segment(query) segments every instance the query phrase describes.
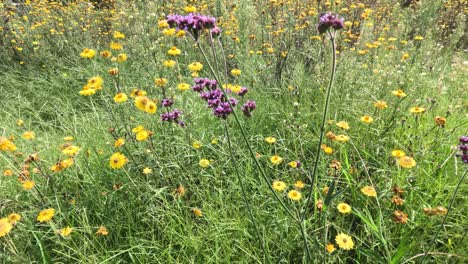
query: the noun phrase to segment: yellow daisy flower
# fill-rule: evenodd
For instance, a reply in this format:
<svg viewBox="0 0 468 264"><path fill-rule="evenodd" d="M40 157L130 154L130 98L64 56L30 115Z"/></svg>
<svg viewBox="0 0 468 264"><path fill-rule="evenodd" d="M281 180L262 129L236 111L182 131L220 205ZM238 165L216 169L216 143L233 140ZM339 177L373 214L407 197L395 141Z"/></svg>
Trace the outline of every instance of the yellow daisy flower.
<svg viewBox="0 0 468 264"><path fill-rule="evenodd" d="M4 137L0 137L0 151L7 151L11 152L16 150L17 148L13 142L8 139Z"/></svg>
<svg viewBox="0 0 468 264"><path fill-rule="evenodd" d="M361 122L368 124L372 123L374 119L370 116L366 115L364 116L363 116L360 118Z"/></svg>
<svg viewBox="0 0 468 264"><path fill-rule="evenodd" d="M407 96L405 92L401 89L397 89L399 90L392 91L392 94L397 97L399 98L403 98Z"/></svg>
<svg viewBox="0 0 468 264"><path fill-rule="evenodd" d="M34 188L35 184L35 182L30 180L26 180L22 182L22 186L24 190L30 190Z"/></svg>
<svg viewBox="0 0 468 264"><path fill-rule="evenodd" d="M192 210L195 216L198 217L202 217L203 215L201 209L195 208L192 209Z"/></svg>
<svg viewBox="0 0 468 264"><path fill-rule="evenodd" d="M122 153L118 152L116 152L110 157L109 164L112 169L119 169L123 167L128 161L126 157Z"/></svg>
<svg viewBox="0 0 468 264"><path fill-rule="evenodd" d="M210 161L207 159L201 159L199 162L199 166L203 168L207 168L210 164Z"/></svg>
<svg viewBox="0 0 468 264"><path fill-rule="evenodd" d="M326 246L326 251L331 254L332 253L337 249L335 248L334 244L328 243Z"/></svg>
<svg viewBox="0 0 468 264"><path fill-rule="evenodd" d="M21 220L22 217L18 214L17 213L13 213L8 216L8 221L13 225L14 225Z"/></svg>
<svg viewBox="0 0 468 264"><path fill-rule="evenodd" d="M407 154L404 151L400 150L393 150L391 153L392 156L398 158L403 157Z"/></svg>
<svg viewBox="0 0 468 264"><path fill-rule="evenodd" d="M351 206L349 204L342 202L344 203L339 203L337 206L338 211L343 214L347 214L351 212Z"/></svg>
<svg viewBox="0 0 468 264"><path fill-rule="evenodd" d="M409 111L414 114L418 114L423 113L425 112L425 108L417 106L415 107L411 107Z"/></svg>
<svg viewBox="0 0 468 264"><path fill-rule="evenodd" d="M350 129L350 127L348 123L344 121L339 121L341 122L337 122L335 125L340 128L346 130Z"/></svg>
<svg viewBox="0 0 468 264"><path fill-rule="evenodd" d="M236 76L240 76L241 74L241 70L237 69L232 69L231 72L232 75Z"/></svg>
<svg viewBox="0 0 468 264"><path fill-rule="evenodd" d="M286 183L285 183L281 181L274 181L272 184L273 189L280 192L285 190L286 186Z"/></svg>
<svg viewBox="0 0 468 264"><path fill-rule="evenodd" d="M68 227L63 228L58 231L59 234L63 237L67 237L72 233L73 229L73 228L68 226Z"/></svg>
<svg viewBox="0 0 468 264"><path fill-rule="evenodd" d="M0 219L0 237L4 237L5 236L10 232L13 227L14 226L10 223L8 218L4 218Z"/></svg>
<svg viewBox="0 0 468 264"><path fill-rule="evenodd" d="M22 137L27 140L31 140L35 138L35 133L32 131L27 131L23 133Z"/></svg>
<svg viewBox="0 0 468 264"><path fill-rule="evenodd" d="M67 147L62 150L62 153L69 156L75 156L78 152L80 149L79 147L71 145Z"/></svg>
<svg viewBox="0 0 468 264"><path fill-rule="evenodd" d="M270 160L273 165L277 165L281 163L283 159L279 156L277 155L275 155L271 157Z"/></svg>
<svg viewBox="0 0 468 264"><path fill-rule="evenodd" d="M276 141L276 138L269 136L271 137L266 137L265 140L268 144L272 144L276 143L277 139Z"/></svg>
<svg viewBox="0 0 468 264"><path fill-rule="evenodd" d="M343 233L339 233L335 238L335 241L340 248L345 250L349 250L353 249L354 245L354 243L352 239L353 238L348 235Z"/></svg>
<svg viewBox="0 0 468 264"><path fill-rule="evenodd" d="M295 185L295 188L299 189L303 189L305 187L305 183L299 180L297 182L296 180L294 187Z"/></svg>
<svg viewBox="0 0 468 264"><path fill-rule="evenodd" d="M411 157L407 156L403 156L398 159L398 163L401 167L406 168L412 168L416 166L416 164L415 160Z"/></svg>
<svg viewBox="0 0 468 264"><path fill-rule="evenodd" d="M192 143L192 147L196 149L200 149L202 146L201 142L197 141L195 141Z"/></svg>
<svg viewBox="0 0 468 264"><path fill-rule="evenodd" d="M45 209L40 212L37 217L37 221L42 222L47 222L51 220L54 216L55 214L55 209L51 208L47 208L49 209Z"/></svg>
<svg viewBox="0 0 468 264"><path fill-rule="evenodd" d="M288 192L288 198L289 198L294 201L298 201L302 198L302 194L299 192L295 190L292 190Z"/></svg>
<svg viewBox="0 0 468 264"><path fill-rule="evenodd" d="M128 98L126 94L122 93L119 93L115 95L114 100L117 103L122 103L126 101L127 101Z"/></svg>
<svg viewBox="0 0 468 264"><path fill-rule="evenodd" d="M374 107L376 107L378 109L382 110L388 107L387 103L384 101L378 100L380 101L378 101L374 103Z"/></svg>
<svg viewBox="0 0 468 264"><path fill-rule="evenodd" d="M116 141L115 139L114 146L115 147L117 148L120 147L125 144L125 142L124 138L118 138Z"/></svg>
<svg viewBox="0 0 468 264"><path fill-rule="evenodd" d="M188 65L188 69L193 72L198 72L202 70L204 65L199 62L193 62Z"/></svg>
<svg viewBox="0 0 468 264"><path fill-rule="evenodd" d="M372 197L377 197L377 194L375 188L371 186L366 186L362 188L361 187L361 192L367 196Z"/></svg>
<svg viewBox="0 0 468 264"><path fill-rule="evenodd" d="M186 83L180 83L181 84L178 84L177 88L179 88L177 89L181 91L185 91L189 89L190 89L190 85Z"/></svg>

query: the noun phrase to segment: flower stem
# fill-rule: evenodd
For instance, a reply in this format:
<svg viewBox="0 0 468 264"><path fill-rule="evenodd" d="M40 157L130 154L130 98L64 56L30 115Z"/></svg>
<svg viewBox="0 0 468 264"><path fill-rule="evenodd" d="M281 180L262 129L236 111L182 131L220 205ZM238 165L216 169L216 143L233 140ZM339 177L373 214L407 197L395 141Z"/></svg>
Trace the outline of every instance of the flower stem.
<svg viewBox="0 0 468 264"><path fill-rule="evenodd" d="M298 220L291 210L288 208L275 191L270 183L270 181L266 175L266 174L255 155L247 137L243 127L229 99L227 101L232 109L232 113L243 138L248 148L250 154L261 174L269 189L276 199L281 205L288 214L296 221ZM197 47L201 52L205 60L208 65L213 76L217 82L224 96L228 99L229 98L226 92L222 87L220 79L214 70L208 59L206 54L198 41L196 41Z"/></svg>
<svg viewBox="0 0 468 264"><path fill-rule="evenodd" d="M311 254L308 241L307 238L305 223L303 222L298 222L300 229L303 240L304 245L304 249L306 253L306 257L307 261L306 263L311 263Z"/></svg>
<svg viewBox="0 0 468 264"><path fill-rule="evenodd" d="M439 233L443 228L453 205L455 198L459 188L465 177L468 172L468 170L466 170L463 174L458 183L452 196L451 200L447 209L447 213L446 213L442 222L439 228L435 234L429 246L426 251L422 257L421 261L419 262L420 264L424 263L425 259L432 247L435 242L436 238L437 238Z"/></svg>
<svg viewBox="0 0 468 264"><path fill-rule="evenodd" d="M262 250L267 261L269 263L271 262L268 255L266 250L264 241L261 236L259 230L255 221L255 218L252 212L252 209L247 198L245 187L239 172L238 169L236 160L234 156L233 150L231 144L231 139L228 130L227 120L226 122L223 122L226 137L228 142L228 146L231 158L231 161L233 166L240 185L242 193L242 196L253 225L254 227L257 238L260 242L262 247Z"/></svg>
<svg viewBox="0 0 468 264"><path fill-rule="evenodd" d="M323 140L324 133L326 120L328 115L328 111L331 92L335 75L336 67L336 51L334 35L330 33L330 38L332 46L332 66L329 83L328 85L325 104L323 112L322 121L320 131L319 141L316 150L315 157L315 161L311 178L311 184L309 190L309 196L306 203L306 206L300 220L302 222L306 218L309 206L313 195L311 195L318 180L317 172L319 164L321 151L321 147Z"/></svg>

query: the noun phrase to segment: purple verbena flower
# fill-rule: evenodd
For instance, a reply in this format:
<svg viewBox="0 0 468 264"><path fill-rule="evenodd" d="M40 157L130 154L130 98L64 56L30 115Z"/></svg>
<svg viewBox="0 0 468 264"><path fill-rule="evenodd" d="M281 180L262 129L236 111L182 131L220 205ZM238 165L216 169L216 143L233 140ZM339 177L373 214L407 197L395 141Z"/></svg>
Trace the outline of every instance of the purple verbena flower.
<svg viewBox="0 0 468 264"><path fill-rule="evenodd" d="M194 78L195 85L192 86L192 89L197 92L201 92L205 89L209 90L213 90L216 89L217 85L217 81L206 78L196 78L195 80Z"/></svg>
<svg viewBox="0 0 468 264"><path fill-rule="evenodd" d="M344 28L344 19L340 17L337 15L327 12L328 13L323 13L320 15L319 22L317 28L320 34L322 34L326 32L331 28L338 30Z"/></svg>
<svg viewBox="0 0 468 264"><path fill-rule="evenodd" d="M173 122L178 124L182 126L186 125L185 124L183 121L179 121L180 115L181 117L182 112L177 109L174 109L173 111L161 114L160 117L161 120L167 122Z"/></svg>
<svg viewBox="0 0 468 264"><path fill-rule="evenodd" d="M300 161L296 161L296 167L299 168L303 165L302 164Z"/></svg>
<svg viewBox="0 0 468 264"><path fill-rule="evenodd" d="M162 106L164 107L168 107L172 106L174 102L172 102L174 101L168 98L166 98L162 100Z"/></svg>
<svg viewBox="0 0 468 264"><path fill-rule="evenodd" d="M219 27L216 26L210 30L211 35L213 38L218 37L220 36L222 31Z"/></svg>
<svg viewBox="0 0 468 264"><path fill-rule="evenodd" d="M248 88L244 87L241 87L240 91L236 94L238 95L241 96L243 96L248 92Z"/></svg>
<svg viewBox="0 0 468 264"><path fill-rule="evenodd" d="M207 108L213 109L213 113L216 117L225 119L232 113L234 108L239 104L238 100L225 94L218 86L217 80L213 80L206 78L195 78L194 81L195 85L191 86L193 90L199 93L200 98L207 102ZM251 116L251 113L256 107L255 101L247 101L242 108L242 110L246 116ZM245 87L241 87L241 90L236 94L243 97L249 90ZM225 93L230 93L230 90L226 90Z"/></svg>
<svg viewBox="0 0 468 264"><path fill-rule="evenodd" d="M228 102L221 102L217 107L213 109L213 114L218 117L221 118L226 119L228 115L232 113L232 111L233 111Z"/></svg>
<svg viewBox="0 0 468 264"><path fill-rule="evenodd" d="M468 144L468 136L461 136L459 140L460 142L460 143L464 144Z"/></svg>
<svg viewBox="0 0 468 264"><path fill-rule="evenodd" d="M241 108L245 116L249 117L253 114L251 112L256 109L256 102L252 100L248 100Z"/></svg>
<svg viewBox="0 0 468 264"><path fill-rule="evenodd" d="M196 41L203 30L208 29L212 29L216 28L216 20L214 17L197 14L190 13L190 14L184 16L176 14L167 16L167 22L171 28L175 28L179 30L183 30L189 33L193 36Z"/></svg>
<svg viewBox="0 0 468 264"><path fill-rule="evenodd" d="M459 154L458 152L457 156L460 156L462 161L465 163L468 163L468 136L461 136L459 140L460 144L458 146Z"/></svg>

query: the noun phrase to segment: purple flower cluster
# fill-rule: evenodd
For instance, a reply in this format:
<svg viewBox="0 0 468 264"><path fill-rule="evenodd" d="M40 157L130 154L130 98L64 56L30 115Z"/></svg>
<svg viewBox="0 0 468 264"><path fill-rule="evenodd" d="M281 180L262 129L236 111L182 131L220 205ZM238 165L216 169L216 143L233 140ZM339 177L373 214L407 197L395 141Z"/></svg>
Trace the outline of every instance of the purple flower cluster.
<svg viewBox="0 0 468 264"><path fill-rule="evenodd" d="M236 94L240 96L242 97L248 92L248 88L244 87L241 87L240 91Z"/></svg>
<svg viewBox="0 0 468 264"><path fill-rule="evenodd" d="M174 102L172 102L174 101L168 98L166 98L162 100L162 106L164 107L168 107L172 106Z"/></svg>
<svg viewBox="0 0 468 264"><path fill-rule="evenodd" d="M192 14L192 13L185 16L180 15L176 14L167 16L167 22L170 27L185 31L189 33L193 36L196 41L200 35L201 31L207 29L213 29L217 28L216 25L216 18L209 16L205 16L198 14ZM217 32L220 33L220 31L218 28Z"/></svg>
<svg viewBox="0 0 468 264"><path fill-rule="evenodd" d="M322 34L326 32L331 28L338 30L344 28L344 19L338 16L331 13L323 13L320 15L319 22L317 28L320 34Z"/></svg>
<svg viewBox="0 0 468 264"><path fill-rule="evenodd" d="M205 100L208 104L208 108L212 108L213 109L213 113L216 117L226 119L228 115L232 113L233 109L231 108L230 103L234 108L238 103L238 101L234 98L230 98L228 102L220 89L213 89L215 90L201 91L200 93L200 97Z"/></svg>
<svg viewBox="0 0 468 264"><path fill-rule="evenodd" d="M222 31L219 27L215 26L214 28L210 30L210 32L212 36L212 37L216 37L220 36Z"/></svg>
<svg viewBox="0 0 468 264"><path fill-rule="evenodd" d="M212 80L207 78L194 78L195 85L193 85L191 89L199 93L201 98L206 101L208 108L213 109L213 113L216 117L225 119L233 112L233 108L237 106L239 102L234 98L229 98L229 101L224 95L222 91L218 88L218 84L216 80ZM251 116L251 113L256 107L255 101L251 101L249 100L242 106L242 110L245 115L249 117ZM248 92L248 88L242 87L240 91L237 94L240 96L244 96Z"/></svg>
<svg viewBox="0 0 468 264"><path fill-rule="evenodd" d="M195 80L194 78L195 85L191 87L194 91L199 92L203 91L206 87L207 90L211 90L216 89L217 85L217 81L206 78L196 78Z"/></svg>
<svg viewBox="0 0 468 264"><path fill-rule="evenodd" d="M468 136L463 136L459 138L460 143L458 146L458 148L460 152L458 155L459 155L464 163L468 163Z"/></svg>
<svg viewBox="0 0 468 264"><path fill-rule="evenodd" d="M173 109L172 111L169 111L160 115L160 119L165 122L172 122L176 123L181 126L185 126L185 123L178 119L181 117L182 113L181 111L177 109ZM161 105L164 107L170 108L174 103L174 102L172 99L166 98L162 100Z"/></svg>
<svg viewBox="0 0 468 264"><path fill-rule="evenodd" d="M164 121L169 122L173 122L179 124L180 126L184 126L185 124L184 122L179 120L180 116L181 116L182 112L177 109L173 109L175 110L166 113L162 113L160 116L161 120Z"/></svg>
<svg viewBox="0 0 468 264"><path fill-rule="evenodd" d="M248 100L241 108L245 116L249 117L253 114L251 113L256 107L256 102L252 100Z"/></svg>
<svg viewBox="0 0 468 264"><path fill-rule="evenodd" d="M231 103L232 107L235 107L238 103L238 102L235 98L231 98L229 99L230 103L226 101L227 102L221 102L217 107L213 109L213 114L218 117L221 118L226 119L228 115L232 113L233 111L233 110L230 105Z"/></svg>

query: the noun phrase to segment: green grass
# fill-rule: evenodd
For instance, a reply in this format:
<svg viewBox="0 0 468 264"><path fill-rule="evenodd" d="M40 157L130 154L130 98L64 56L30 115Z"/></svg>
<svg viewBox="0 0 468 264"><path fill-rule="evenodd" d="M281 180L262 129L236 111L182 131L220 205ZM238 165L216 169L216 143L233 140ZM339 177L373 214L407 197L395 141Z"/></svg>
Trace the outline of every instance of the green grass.
<svg viewBox="0 0 468 264"><path fill-rule="evenodd" d="M316 190L309 194L310 176L314 163L330 66L330 42L322 35L322 41L313 40L317 14L309 15L310 26L296 31L293 25L303 22L299 12L291 11L293 4L277 5L239 1L237 9L222 1L211 1L203 13L237 18L221 25L228 71L234 68L243 70L240 77L227 76L227 82L249 87L246 99L254 99L258 105L251 118L243 118L239 105L236 110L249 142L268 178L265 182L232 115L225 121L215 118L195 91L177 91L177 83L193 83L187 64L198 60L205 65L199 76L213 78L207 64L191 39L164 36L156 25L167 13L180 12L187 3L175 1L173 9L160 3L129 3L118 1L116 14L110 21L111 29L125 34L123 53L128 54L128 61L120 64L100 57L99 52L108 48L112 35L99 35L105 24L100 18L109 14L106 10L85 11L74 6L55 9L48 5L54 17L66 17L64 35L50 34L49 28L62 28L51 22L35 30L21 19L21 11L12 17L9 27L26 26L25 33L13 38L10 31L0 37L0 137L14 136L18 153L0 152L0 170L13 169L14 177L0 176L0 219L16 212L23 217L9 234L0 238L0 259L2 263L296 263L307 262L301 229L274 198L268 187L275 179L288 183L288 190L277 195L296 216L304 209L306 197L313 196L304 225L313 262L342 263L417 263L426 250L431 250L426 261L432 263L462 263L466 261L466 179L462 182L444 226L432 246L433 236L441 226L443 216L425 216L423 208L447 207L467 166L455 155L459 137L467 134L466 54L455 46L465 30L459 23L450 39L439 37L440 29L433 25L442 18L442 1L422 4L412 11L381 0L379 6L367 3L393 30L386 31L376 15L362 22L361 35L354 45L345 41L345 32L337 38L339 54L328 119L325 132L348 135L351 139L348 143L333 142L325 138L324 143L334 149L332 156L322 153ZM159 76L170 80L165 93L175 97L174 107L183 111L184 127L161 122L158 115L166 110L159 104L157 114L151 115L134 108L133 99L118 105L112 99L118 90L129 94L134 87L145 90L152 99L163 100L163 91L153 83ZM60 150L64 136L74 136L73 144L81 148L73 166L57 174L48 168L65 157ZM38 153L41 161L30 164L44 172L30 174L37 188L26 192L17 179L25 159L32 153ZM104 88L93 96L83 97L78 93L89 78L99 75L104 78ZM410 169L400 168L390 153L399 148L416 159L417 165ZM174 44L183 51L175 69L164 68L162 61L168 59L166 52ZM130 159L123 169L114 170L109 167L109 157L119 150ZM353 237L355 248L349 251L340 250L333 239L340 232ZM286 194L298 179L306 183L300 203L289 200ZM141 124L154 133L149 141L136 142L130 130ZM45 208L55 208L56 214L49 223L38 223L36 216ZM394 185L404 189L404 206L395 206L391 201ZM391 217L397 208L409 216L407 224L396 224ZM99 54L92 60L81 59L79 53L85 48L95 48ZM366 185L376 186L377 198L366 197L359 190ZM340 214L335 207L341 202L349 203L354 210L348 215ZM379 48L366 48L365 44L393 36L399 39L395 42L384 40ZM63 238L56 232L67 225L75 228L69 237ZM24 39L23 51L16 52L10 39ZM126 137L125 148L114 149L114 137ZM448 118L445 127L438 127L433 120L436 115ZM228 125L233 147L231 156L223 124ZM270 157L276 154L285 159L278 167L271 164ZM408 111L413 106L426 107L426 113L415 115ZM96 236L95 232L101 224L109 230L109 236ZM26 131L34 131L37 137L29 142L20 136ZM387 101L388 109L377 110L373 105L378 100ZM330 255L323 250L327 243L334 243L338 249ZM400 100L390 93L402 88L408 96ZM333 124L346 120L351 128L345 132ZM368 126L360 121L362 115L371 115L375 121ZM200 169L199 159L211 159L210 168ZM328 167L333 160L339 161L342 168L335 172ZM244 199L250 204L257 229L252 224ZM296 160L302 163L302 168L291 169L286 163ZM119 67L119 78L110 76L107 72L112 67ZM187 190L180 198L173 191L181 185ZM321 191L326 186L334 189L334 196L328 196ZM235 172L237 168L245 188L245 198ZM279 140L273 146L264 141L269 135ZM206 37L200 41L212 59ZM269 55L264 43L270 43L276 51ZM283 28L282 38L268 33ZM85 33L74 22L90 25ZM203 143L199 150L191 146L194 140ZM287 13L290 20L273 24ZM35 21L43 15L30 14L29 21ZM40 41L39 49L34 52L32 41ZM361 12L342 14L347 20ZM325 204L321 211L315 206L319 199ZM197 218L192 211L200 208L203 215ZM423 41L414 40L414 35L424 34ZM145 167L152 168L152 174L142 174ZM370 49L366 55L359 55L357 50ZM316 5L316 12L328 10L323 6ZM406 61L400 60L405 52L410 55ZM18 119L24 120L24 126L15 125ZM232 36L239 36L239 42L231 41ZM388 45L395 45L397 50L387 49ZM458 22L467 18L461 13ZM250 53L261 50L262 56ZM348 5L343 2L336 11ZM286 59L279 53L286 50ZM0 10L5 13L7 3Z"/></svg>

